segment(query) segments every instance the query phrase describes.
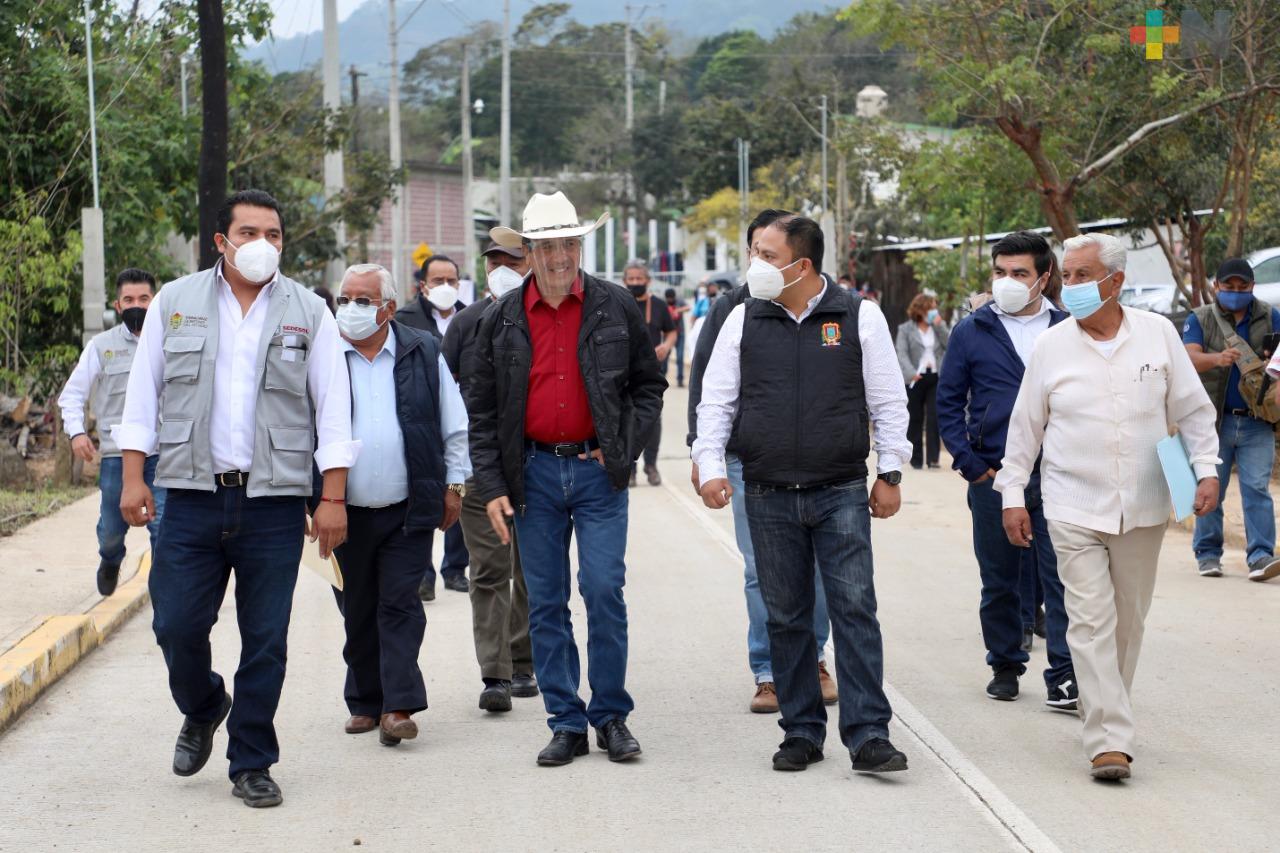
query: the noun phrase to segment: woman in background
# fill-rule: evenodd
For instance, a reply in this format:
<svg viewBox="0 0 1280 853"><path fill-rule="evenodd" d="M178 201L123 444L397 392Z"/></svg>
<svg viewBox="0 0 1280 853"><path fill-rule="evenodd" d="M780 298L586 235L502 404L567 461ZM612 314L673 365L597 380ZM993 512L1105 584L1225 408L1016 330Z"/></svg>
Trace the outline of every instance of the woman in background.
<svg viewBox="0 0 1280 853"><path fill-rule="evenodd" d="M936 405L936 389L941 366L948 341L948 331L942 320L934 296L922 293L914 298L908 308L908 319L899 326L896 338L896 352L907 387L909 417L908 436L913 448L911 463L914 470L923 468L926 460L929 468L939 468L940 446Z"/></svg>

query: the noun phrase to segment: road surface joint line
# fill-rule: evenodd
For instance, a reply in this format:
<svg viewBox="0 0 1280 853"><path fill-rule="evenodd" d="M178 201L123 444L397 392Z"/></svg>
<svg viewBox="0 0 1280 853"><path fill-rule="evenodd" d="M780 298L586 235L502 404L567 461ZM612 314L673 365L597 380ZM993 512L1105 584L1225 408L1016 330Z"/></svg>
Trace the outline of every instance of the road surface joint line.
<svg viewBox="0 0 1280 853"><path fill-rule="evenodd" d="M124 624L149 601L147 582L150 569L150 552L145 550L137 559L138 569L113 594L82 613L48 616L37 627L0 654L0 733L5 730L50 687Z"/></svg>
<svg viewBox="0 0 1280 853"><path fill-rule="evenodd" d="M899 691L886 680L883 686L894 708L895 717L912 736L942 764L965 792L973 805L996 826L1004 830L1018 847L1038 853L1061 853L1060 848L966 756L953 744ZM663 486L703 529L707 530L720 545L737 560L741 559L735 542L726 531L707 518L700 505L664 480Z"/></svg>

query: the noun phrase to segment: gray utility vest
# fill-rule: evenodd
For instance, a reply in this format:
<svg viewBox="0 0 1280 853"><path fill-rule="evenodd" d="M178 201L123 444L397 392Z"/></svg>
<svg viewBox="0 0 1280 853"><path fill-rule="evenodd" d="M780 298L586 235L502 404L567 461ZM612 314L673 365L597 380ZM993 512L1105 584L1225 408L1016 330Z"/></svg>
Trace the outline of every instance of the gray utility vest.
<svg viewBox="0 0 1280 853"><path fill-rule="evenodd" d="M271 291L258 350L255 440L247 487L247 496L309 496L312 492L312 472L315 435L314 412L308 390L308 363L314 338L327 310L325 302L292 280L279 275ZM162 312L164 373L160 404L159 455L155 483L161 487L215 491L213 467L210 428L215 369L219 339L219 302L216 267L165 284L150 310Z"/></svg>
<svg viewBox="0 0 1280 853"><path fill-rule="evenodd" d="M1227 325L1235 332L1237 324L1234 315L1223 311L1216 302L1192 309L1200 324L1204 339L1204 351L1208 353L1223 352L1227 347L1226 338L1214 314L1221 316ZM1262 358L1264 339L1272 330L1271 318L1272 308L1270 304L1255 297L1249 307L1248 344L1258 357ZM1200 377L1214 406L1219 425L1222 419L1229 379L1233 369L1226 367L1217 367L1201 373Z"/></svg>
<svg viewBox="0 0 1280 853"><path fill-rule="evenodd" d="M91 391L90 406L95 417L100 446L99 450L103 457L117 457L122 454L111 434L112 428L121 422L130 371L138 345L137 338L128 334L125 326L121 324L96 335L88 344L96 350L101 371Z"/></svg>

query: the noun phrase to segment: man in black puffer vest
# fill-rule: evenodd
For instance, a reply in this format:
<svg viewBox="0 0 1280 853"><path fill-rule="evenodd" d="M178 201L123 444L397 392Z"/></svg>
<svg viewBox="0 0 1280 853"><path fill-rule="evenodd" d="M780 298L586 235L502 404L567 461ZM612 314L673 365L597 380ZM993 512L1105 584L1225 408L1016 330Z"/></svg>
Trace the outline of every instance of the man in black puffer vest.
<svg viewBox="0 0 1280 853"><path fill-rule="evenodd" d="M348 668L344 695L351 715L344 729L352 735L380 728L381 743L391 746L418 734L411 715L427 707L425 685L417 661L427 622L417 593L423 553L430 551L434 529L447 530L458 521L465 484L471 473L467 443L467 414L460 392L433 336L394 322L396 288L388 271L374 264L353 265L344 277L336 312L351 380L353 438L363 441L362 451L347 480L348 540L335 551L346 584L335 594L344 618L346 641L343 653Z"/></svg>
<svg viewBox="0 0 1280 853"><path fill-rule="evenodd" d="M878 307L827 283L820 274L824 251L822 228L812 220L792 214L754 232L747 281L753 298L733 309L721 329L704 377L693 454L705 505L722 509L735 494L726 473L725 447L731 442L742 463L746 509L767 620L773 672L786 737L772 760L775 770L796 771L822 759L827 720L819 681L813 619L815 597L814 562L822 576L836 646L841 739L850 752L855 772L905 771L908 759L888 741L889 703L883 691L883 655L873 582L870 517L887 518L898 512L901 465L908 457L906 398L887 325ZM879 474L868 496L868 458L873 424Z"/></svg>

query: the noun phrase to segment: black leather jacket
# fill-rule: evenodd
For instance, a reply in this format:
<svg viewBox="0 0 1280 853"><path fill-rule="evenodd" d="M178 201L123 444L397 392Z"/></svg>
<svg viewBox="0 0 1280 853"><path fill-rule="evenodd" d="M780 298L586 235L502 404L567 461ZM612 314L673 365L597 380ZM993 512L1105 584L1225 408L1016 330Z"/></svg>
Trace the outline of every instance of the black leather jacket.
<svg viewBox="0 0 1280 853"><path fill-rule="evenodd" d="M583 273L583 310L578 342L578 356L596 434L613 487L618 491L628 486L631 468L656 420L661 416L662 396L668 384L662 375L635 297L622 287ZM518 290L509 293L485 311L477 328L475 345L465 357L461 372L468 377L465 394L470 421L469 440L477 496L486 503L505 494L518 509L524 504L525 419L528 385L533 353L524 304L525 288L536 286L531 278Z"/></svg>

